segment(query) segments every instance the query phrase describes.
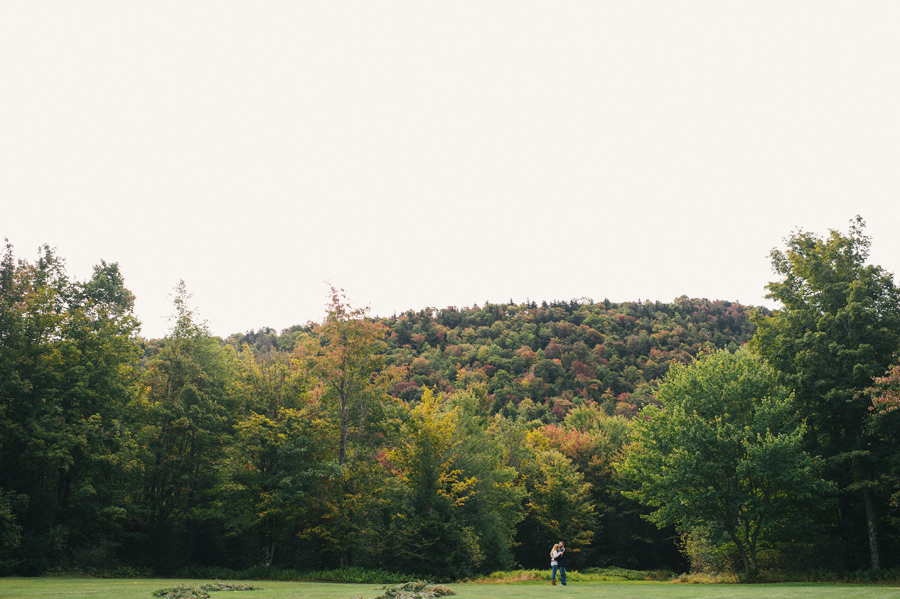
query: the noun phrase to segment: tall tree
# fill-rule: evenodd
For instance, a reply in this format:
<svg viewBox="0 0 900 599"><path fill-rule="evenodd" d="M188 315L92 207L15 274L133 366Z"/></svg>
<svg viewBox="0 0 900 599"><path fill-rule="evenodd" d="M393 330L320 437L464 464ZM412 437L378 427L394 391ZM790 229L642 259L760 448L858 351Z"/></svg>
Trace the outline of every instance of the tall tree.
<svg viewBox="0 0 900 599"><path fill-rule="evenodd" d="M389 332L386 326L367 317L368 309L352 308L343 291L332 287L332 295L324 322L314 327L309 337L299 344L294 354L299 366L304 369L313 384L312 394L333 416L338 426L337 460L341 466L358 460L370 446L371 428L378 422L382 405L389 397L387 391L398 375L397 369L390 368L385 364L386 337Z"/></svg>
<svg viewBox="0 0 900 599"><path fill-rule="evenodd" d="M139 325L132 313L133 299L116 264L97 265L90 280L77 283L67 276L64 262L47 246L43 246L36 262L14 261L9 244L0 269L0 461L5 465L0 474L0 497L6 488L5 506L10 506L11 530L21 530L22 547L15 551L24 571L39 572L48 566L98 566L112 559L117 529L126 508L119 484L120 463L118 453L124 441L119 418L132 390L129 370L137 358L136 332Z"/></svg>
<svg viewBox="0 0 900 599"><path fill-rule="evenodd" d="M900 507L900 364L894 363L883 375L875 378L871 387L866 390L866 395L872 398L871 412L867 429L879 442L876 458L887 466L886 476L892 488L891 505L896 515L896 509Z"/></svg>
<svg viewBox="0 0 900 599"><path fill-rule="evenodd" d="M367 309L352 308L342 290L331 288L332 295L324 322L313 327L305 340L299 340L294 356L298 367L307 378L313 400L317 402L323 416L336 430L333 454L336 464L336 473L322 502L319 525L312 528L308 533L324 544L330 552L338 554L341 565L348 565L362 531L368 527L368 500L374 496L366 488L378 479L378 468L373 467L376 451L390 432L387 416L392 399L388 391L400 374L399 369L388 366L385 361L387 327L367 317Z"/></svg>
<svg viewBox="0 0 900 599"><path fill-rule="evenodd" d="M309 556L300 551L298 535L303 529L309 507L313 504L328 458L320 441L327 435L323 421L311 410L291 368L290 353L256 353L246 344L235 358L235 375L232 391L237 404L241 406L241 417L236 424L233 441L227 449L228 457L219 498L229 532L241 540L250 562L267 566L278 564L287 566L302 561L309 562Z"/></svg>
<svg viewBox="0 0 900 599"><path fill-rule="evenodd" d="M135 459L140 469L136 502L145 511L141 516L146 545L141 548L141 553L151 555L155 567L168 571L187 560L198 560L211 555L221 534L211 534L207 527L216 521L208 510L214 503L213 490L217 484L234 418L227 390L230 374L230 364L218 338L211 336L205 323L197 321L185 283L181 281L177 287L174 299L174 325L158 353L149 360L142 376L140 393L133 406L135 437L139 445Z"/></svg>
<svg viewBox="0 0 900 599"><path fill-rule="evenodd" d="M734 543L746 572L757 571L759 543L776 540L780 529L788 528L827 491L829 486L815 476L812 459L800 448L804 429L793 408L789 392L775 383L774 375L759 357L744 349L734 354L724 350L703 356L690 366L677 365L670 369L656 396L661 406L647 406L633 422L632 441L617 469L636 486L625 494L655 509L647 518L661 526L676 525L683 533L701 527L718 536L713 541Z"/></svg>
<svg viewBox="0 0 900 599"><path fill-rule="evenodd" d="M467 476L454 465L454 450L458 443L454 438L457 421L456 411L442 410L439 402L430 389L425 389L421 402L409 410L396 445L386 454L401 482L397 503L390 507L400 512L391 527L400 541L395 548L397 565L404 571L413 572L427 571L445 578L471 574L484 558L472 528L466 526L457 513L474 495L478 480Z"/></svg>
<svg viewBox="0 0 900 599"><path fill-rule="evenodd" d="M456 414L454 438L453 466L461 472L461 478L474 480L474 491L468 499L459 506L458 515L461 521L472 530L480 552L485 558L481 565L481 572L513 568L515 564L514 556L516 527L524 517L524 502L526 491L518 472L514 466L514 457L504 430L504 419L499 416L490 417L487 410L490 400L484 387L476 387L445 396L446 407Z"/></svg>
<svg viewBox="0 0 900 599"><path fill-rule="evenodd" d="M871 242L864 232L865 223L858 215L851 223L848 235L832 230L826 238L799 230L788 238L786 250L772 249L772 267L781 280L769 284L767 297L783 305L769 317L760 315L754 319L757 329L752 345L778 370L780 381L794 391L798 405L810 428L806 446L827 459L827 474L840 488L840 501L837 521L841 548L853 546L856 515L863 511L871 568L880 568L876 500L878 462L873 457L870 444L877 441L867 436L864 425L869 405L867 397L861 392L870 385L873 378L885 372L900 342L900 293L890 274L880 267L867 264Z"/></svg>
<svg viewBox="0 0 900 599"><path fill-rule="evenodd" d="M402 425L393 447L386 453L385 462L393 477L387 504L383 511L385 523L383 537L387 563L409 573L429 573L445 578L457 578L513 566L512 552L516 525L522 517L523 490L516 482L517 472L506 463L505 448L485 410L484 393L464 391L448 395L435 395L432 389L425 388L420 402L403 410Z"/></svg>

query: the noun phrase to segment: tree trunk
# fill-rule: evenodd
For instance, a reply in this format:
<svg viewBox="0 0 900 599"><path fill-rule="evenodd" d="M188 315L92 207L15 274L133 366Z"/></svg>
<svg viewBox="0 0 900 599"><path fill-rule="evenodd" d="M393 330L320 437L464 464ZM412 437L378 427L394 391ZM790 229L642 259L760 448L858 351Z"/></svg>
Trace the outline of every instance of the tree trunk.
<svg viewBox="0 0 900 599"><path fill-rule="evenodd" d="M748 543L750 555L751 566L754 573L758 572L757 547L758 536L761 529L761 524L757 523L753 528L752 532L748 536ZM748 524L748 533L750 528Z"/></svg>
<svg viewBox="0 0 900 599"><path fill-rule="evenodd" d="M744 545L736 532L733 528L732 530L728 530L727 534L735 545L743 562L745 572L749 574L752 570L751 565L750 558Z"/></svg>
<svg viewBox="0 0 900 599"><path fill-rule="evenodd" d="M863 493L866 511L868 533L871 562L871 568L874 570L880 570L880 560L878 542L877 526L874 502L872 496L871 489L866 488Z"/></svg>

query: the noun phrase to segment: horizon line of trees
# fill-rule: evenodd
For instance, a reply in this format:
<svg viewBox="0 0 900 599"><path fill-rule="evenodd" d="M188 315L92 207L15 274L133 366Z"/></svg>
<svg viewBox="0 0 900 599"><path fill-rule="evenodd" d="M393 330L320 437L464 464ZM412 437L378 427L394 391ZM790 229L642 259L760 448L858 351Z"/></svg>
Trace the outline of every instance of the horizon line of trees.
<svg viewBox="0 0 900 599"><path fill-rule="evenodd" d="M684 297L670 303L558 301L408 311L388 318L373 318L334 288L323 322L216 338L197 315L183 281L176 289L172 330L164 339L143 339L119 265L102 262L86 282L69 279L62 260L46 245L35 262L16 259L7 243L0 273L0 574L122 567L169 575L189 566L323 568L351 565L452 579L504 569L546 567L548 547L562 538L571 549L573 569L595 566L756 571L765 568L852 570L897 565L900 462L896 434L900 402L900 295L889 272L867 264L869 243L858 216L847 235L833 230L825 238L798 230L770 255L778 281L766 286L779 311Z"/></svg>

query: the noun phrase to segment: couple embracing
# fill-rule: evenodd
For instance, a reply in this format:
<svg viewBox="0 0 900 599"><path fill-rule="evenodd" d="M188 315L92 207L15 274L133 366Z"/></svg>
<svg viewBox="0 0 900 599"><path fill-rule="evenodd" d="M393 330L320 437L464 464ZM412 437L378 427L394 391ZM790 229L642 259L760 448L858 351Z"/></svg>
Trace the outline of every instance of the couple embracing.
<svg viewBox="0 0 900 599"><path fill-rule="evenodd" d="M564 587L566 584L566 564L567 558L563 541L554 545L550 555L551 559L552 575L551 584L556 586L556 579L557 569L560 573L560 582Z"/></svg>

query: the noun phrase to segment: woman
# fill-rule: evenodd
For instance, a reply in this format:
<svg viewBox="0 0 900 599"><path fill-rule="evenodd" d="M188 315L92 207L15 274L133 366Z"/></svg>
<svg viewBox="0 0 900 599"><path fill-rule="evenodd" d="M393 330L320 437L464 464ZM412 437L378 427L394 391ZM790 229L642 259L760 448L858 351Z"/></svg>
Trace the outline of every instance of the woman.
<svg viewBox="0 0 900 599"><path fill-rule="evenodd" d="M560 574L560 583L565 587L567 583L566 578L567 552L563 542L561 540L558 544L557 555L556 562L557 560L557 568Z"/></svg>
<svg viewBox="0 0 900 599"><path fill-rule="evenodd" d="M558 567L558 563L557 558L563 553L560 550L560 544L558 543L553 546L550 554L551 560L552 573L551 584L555 586L556 584L556 576Z"/></svg>

